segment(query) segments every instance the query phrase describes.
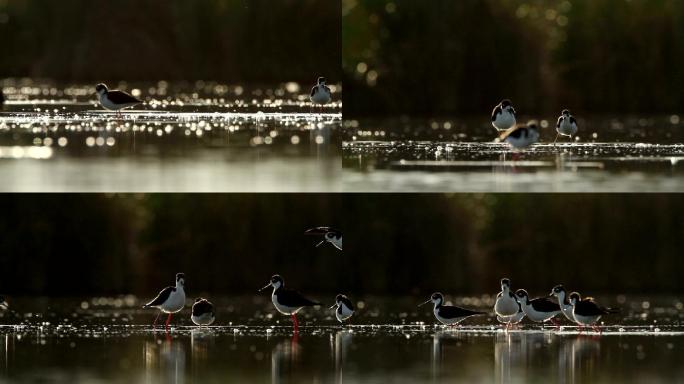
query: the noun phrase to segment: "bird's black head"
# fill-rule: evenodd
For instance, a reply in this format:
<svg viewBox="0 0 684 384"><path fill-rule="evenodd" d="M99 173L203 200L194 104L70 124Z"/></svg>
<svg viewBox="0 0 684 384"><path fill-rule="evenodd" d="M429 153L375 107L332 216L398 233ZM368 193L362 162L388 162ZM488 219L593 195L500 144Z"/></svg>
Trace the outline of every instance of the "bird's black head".
<svg viewBox="0 0 684 384"><path fill-rule="evenodd" d="M560 284L556 286L552 289L551 295L558 295L565 292L564 286Z"/></svg>
<svg viewBox="0 0 684 384"><path fill-rule="evenodd" d="M345 295L341 294L337 294L335 298L335 302L338 304L343 300L348 298Z"/></svg>
<svg viewBox="0 0 684 384"><path fill-rule="evenodd" d="M95 88L97 93L99 94L102 93L106 93L108 89L106 85L103 83L98 83Z"/></svg>
<svg viewBox="0 0 684 384"><path fill-rule="evenodd" d="M439 292L436 292L432 294L430 300L434 303L439 303L443 302L444 297L442 296L444 295Z"/></svg>
<svg viewBox="0 0 684 384"><path fill-rule="evenodd" d="M185 277L184 273L177 273L176 276L176 282L181 284L184 285L184 281Z"/></svg>
<svg viewBox="0 0 684 384"><path fill-rule="evenodd" d="M566 115L564 116L570 115L571 112L569 111L571 110L565 109L562 111L562 115Z"/></svg>
<svg viewBox="0 0 684 384"><path fill-rule="evenodd" d="M519 299L524 299L528 298L528 292L524 289L519 289L515 292L515 296Z"/></svg>
<svg viewBox="0 0 684 384"><path fill-rule="evenodd" d="M573 292L569 294L569 299L572 304L576 303L576 302L581 300L581 297L579 293L577 292Z"/></svg>
<svg viewBox="0 0 684 384"><path fill-rule="evenodd" d="M196 303L201 301L205 299L201 298L196 298L194 302Z"/></svg>
<svg viewBox="0 0 684 384"><path fill-rule="evenodd" d="M326 78L324 77L319 77L318 80L318 84L320 85L324 85L326 82Z"/></svg>
<svg viewBox="0 0 684 384"><path fill-rule="evenodd" d="M500 283L503 290L504 287L509 288L510 288L511 284L511 282L509 278L502 278L500 281Z"/></svg>
<svg viewBox="0 0 684 384"><path fill-rule="evenodd" d="M273 275L270 280L271 285L275 286L278 285L282 285L284 284L284 280L280 275L276 274L277 275Z"/></svg>
<svg viewBox="0 0 684 384"><path fill-rule="evenodd" d="M512 105L511 101L508 99L503 99L500 104L502 108L504 108Z"/></svg>

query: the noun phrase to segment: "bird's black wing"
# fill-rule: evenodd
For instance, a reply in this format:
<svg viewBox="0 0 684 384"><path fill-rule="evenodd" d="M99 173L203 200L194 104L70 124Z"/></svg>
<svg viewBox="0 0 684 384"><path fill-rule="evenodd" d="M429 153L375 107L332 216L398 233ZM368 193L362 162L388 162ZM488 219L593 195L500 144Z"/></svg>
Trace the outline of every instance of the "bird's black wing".
<svg viewBox="0 0 684 384"><path fill-rule="evenodd" d="M280 302L290 307L301 307L319 305L321 303L310 300L306 298L298 292L293 290L286 289L282 289L278 290L276 294Z"/></svg>
<svg viewBox="0 0 684 384"><path fill-rule="evenodd" d="M564 117L565 116L560 116L557 121L556 128L560 128L561 123Z"/></svg>
<svg viewBox="0 0 684 384"><path fill-rule="evenodd" d="M571 116L570 119L570 123L572 124L576 124L576 122L575 118Z"/></svg>
<svg viewBox="0 0 684 384"><path fill-rule="evenodd" d="M496 120L496 116L502 112L502 109L500 105L497 105L493 110L492 112L491 119L492 122Z"/></svg>
<svg viewBox="0 0 684 384"><path fill-rule="evenodd" d="M316 93L318 90L318 86L314 86L311 90L310 96L313 97Z"/></svg>
<svg viewBox="0 0 684 384"><path fill-rule="evenodd" d="M143 308L150 307L158 306L164 303L169 297L172 292L175 292L176 288L174 287L169 286L169 287L164 288L154 299L143 306Z"/></svg>
<svg viewBox="0 0 684 384"><path fill-rule="evenodd" d="M483 312L468 309L454 306L441 306L439 312L440 316L447 318L457 318L474 315L483 314Z"/></svg>
<svg viewBox="0 0 684 384"><path fill-rule="evenodd" d="M606 314L607 312L596 304L596 303L590 300L582 300L575 304L574 312L582 316L596 316Z"/></svg>
<svg viewBox="0 0 684 384"><path fill-rule="evenodd" d="M537 311L546 313L556 311L560 311L560 307L558 303L551 300L547 297L542 297L532 300L531 303L532 307Z"/></svg>
<svg viewBox="0 0 684 384"><path fill-rule="evenodd" d="M211 303L210 303L206 300L201 300L192 305L192 315L197 316L207 313L213 312L213 307Z"/></svg>
<svg viewBox="0 0 684 384"><path fill-rule="evenodd" d="M120 104L137 103L141 103L141 100L125 92L116 90L112 90L107 92L107 96L113 103Z"/></svg>
<svg viewBox="0 0 684 384"><path fill-rule="evenodd" d="M330 227L324 226L319 226L321 227L316 227L310 228L305 231L305 234L312 235L323 235L330 232L339 232L339 231Z"/></svg>

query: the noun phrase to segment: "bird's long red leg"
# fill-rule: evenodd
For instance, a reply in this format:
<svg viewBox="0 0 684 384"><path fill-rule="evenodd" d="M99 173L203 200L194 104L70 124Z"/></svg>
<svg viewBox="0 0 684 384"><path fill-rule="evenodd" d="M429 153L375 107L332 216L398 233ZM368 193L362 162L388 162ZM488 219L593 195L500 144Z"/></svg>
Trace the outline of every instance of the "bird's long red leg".
<svg viewBox="0 0 684 384"><path fill-rule="evenodd" d="M169 326L172 316L172 315L170 312L165 323L165 326L168 331Z"/></svg>
<svg viewBox="0 0 684 384"><path fill-rule="evenodd" d="M294 326L294 331L297 335L298 331L298 327L299 328L298 324L298 320L297 319L296 314L293 314L291 315Z"/></svg>

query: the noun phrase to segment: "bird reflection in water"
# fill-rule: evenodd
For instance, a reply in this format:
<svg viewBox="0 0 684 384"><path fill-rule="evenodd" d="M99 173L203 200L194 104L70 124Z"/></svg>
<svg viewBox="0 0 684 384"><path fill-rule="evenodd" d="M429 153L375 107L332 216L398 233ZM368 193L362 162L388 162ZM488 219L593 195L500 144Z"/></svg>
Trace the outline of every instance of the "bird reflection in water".
<svg viewBox="0 0 684 384"><path fill-rule="evenodd" d="M283 381L288 382L293 382L295 369L300 361L299 355L300 351L298 338L298 334L294 333L291 339L287 339L280 342L274 347L271 353L271 371L272 383L279 383Z"/></svg>
<svg viewBox="0 0 684 384"><path fill-rule="evenodd" d="M210 328L198 328L192 330L190 335L191 349L191 365L192 377L195 378L199 377L206 367L210 348L214 345L215 339L215 334Z"/></svg>
<svg viewBox="0 0 684 384"><path fill-rule="evenodd" d="M335 365L336 383L343 383L343 375L344 365L346 361L349 348L352 342L352 332L347 330L343 330L335 333L334 337L331 337L332 341L332 353Z"/></svg>
<svg viewBox="0 0 684 384"><path fill-rule="evenodd" d="M581 381L585 378L592 377L600 356L600 348L597 340L586 336L568 337L545 333L506 332L495 335L495 382L504 383L533 380L542 370L550 377L557 376L556 383Z"/></svg>
<svg viewBox="0 0 684 384"><path fill-rule="evenodd" d="M185 373L186 358L185 347L181 341L172 339L167 332L164 340L155 338L155 341L146 341L144 347L145 371L146 381L150 382L185 383Z"/></svg>

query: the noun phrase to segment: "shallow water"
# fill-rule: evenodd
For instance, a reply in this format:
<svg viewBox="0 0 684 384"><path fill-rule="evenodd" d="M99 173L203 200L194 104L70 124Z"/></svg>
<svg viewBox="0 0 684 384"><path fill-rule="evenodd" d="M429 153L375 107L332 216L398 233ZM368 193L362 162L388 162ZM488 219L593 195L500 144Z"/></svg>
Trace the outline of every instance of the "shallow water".
<svg viewBox="0 0 684 384"><path fill-rule="evenodd" d="M633 118L624 120L599 118L589 121L580 121L580 135L573 141L562 137L554 146L555 130L549 121L542 130L542 141L523 151L512 150L507 144L493 142L496 134L490 124L469 120L416 121L412 120L371 120L365 123L354 120L346 122L343 146L343 183L346 191L442 191L465 192L499 191L528 192L684 192L684 133L678 115L658 118Z"/></svg>
<svg viewBox="0 0 684 384"><path fill-rule="evenodd" d="M48 381L97 382L223 382L227 379L242 382L420 382L464 381L473 382L546 382L550 381L625 382L675 382L683 380L684 370L680 363L684 353L683 303L680 299L672 297L643 298L620 295L599 297L601 303L622 308L622 314L606 319L603 333L580 331L566 323L561 329L526 323L521 327L505 332L491 316L469 319L455 329L436 325L429 308L415 306L420 298L364 298L352 322L343 328L336 324L331 311L325 308L306 309L299 315L302 326L297 337L293 334L289 319L273 311L268 294L254 297L224 297L213 300L217 307L217 325L202 329L190 326L188 308L173 322L169 332L149 326L156 312L139 309L141 300L134 296L63 299L22 298L10 300L11 310L0 315L0 328L0 381L25 382ZM490 308L493 296L449 298L459 304L485 309Z"/></svg>
<svg viewBox="0 0 684 384"><path fill-rule="evenodd" d="M341 102L335 102L322 108L312 108L307 101L305 87L296 83L259 87L200 82L188 84L119 84L120 88L140 92L145 103L120 115L102 110L96 102L92 85L53 85L48 82L35 82L23 80L5 80L3 87L8 101L0 115L0 191L331 191L339 190L339 129L341 125Z"/></svg>

